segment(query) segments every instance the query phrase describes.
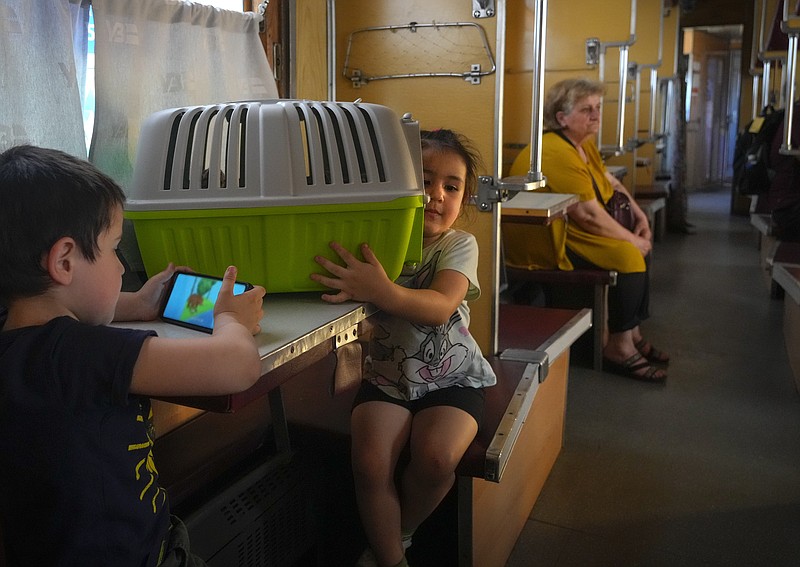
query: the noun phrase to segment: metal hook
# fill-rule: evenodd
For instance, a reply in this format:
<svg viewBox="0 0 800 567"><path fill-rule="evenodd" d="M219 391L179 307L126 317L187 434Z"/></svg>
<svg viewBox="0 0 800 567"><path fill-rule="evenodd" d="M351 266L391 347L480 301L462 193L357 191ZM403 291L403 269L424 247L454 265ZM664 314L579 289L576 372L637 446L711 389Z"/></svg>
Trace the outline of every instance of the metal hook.
<svg viewBox="0 0 800 567"><path fill-rule="evenodd" d="M270 0L262 0L257 8L257 12L261 17L262 15L262 19L259 23L259 33L264 33L266 29L266 11Z"/></svg>

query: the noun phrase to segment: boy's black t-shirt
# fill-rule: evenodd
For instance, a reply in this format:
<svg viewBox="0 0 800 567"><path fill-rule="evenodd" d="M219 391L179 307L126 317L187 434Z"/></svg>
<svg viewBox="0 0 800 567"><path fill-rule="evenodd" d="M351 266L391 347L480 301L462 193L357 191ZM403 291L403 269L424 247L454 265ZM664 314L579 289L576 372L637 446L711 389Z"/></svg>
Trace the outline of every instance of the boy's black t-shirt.
<svg viewBox="0 0 800 567"><path fill-rule="evenodd" d="M68 317L57 318L44 325L0 332L0 518L9 565L156 565L170 519L166 493L160 486L152 452L154 436L149 398L129 394L132 372L144 340L155 332L86 325Z"/></svg>

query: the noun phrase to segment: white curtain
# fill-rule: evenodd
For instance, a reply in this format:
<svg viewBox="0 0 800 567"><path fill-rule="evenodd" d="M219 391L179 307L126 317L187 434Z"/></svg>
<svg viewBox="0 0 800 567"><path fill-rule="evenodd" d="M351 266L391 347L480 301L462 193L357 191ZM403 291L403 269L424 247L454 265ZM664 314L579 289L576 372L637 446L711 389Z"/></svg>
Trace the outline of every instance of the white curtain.
<svg viewBox="0 0 800 567"><path fill-rule="evenodd" d="M228 11L184 0L92 0L95 28L95 123L89 155L91 161L128 191L131 179L142 121L153 112L168 108L242 100L278 99L277 88L258 34L258 25L261 19L257 14ZM123 283L126 289L135 289L146 277L132 226L126 221L120 249L127 264L127 276Z"/></svg>
<svg viewBox="0 0 800 567"><path fill-rule="evenodd" d="M79 0L51 0L1 0L0 5L0 151L24 143L59 149L85 159L86 153L81 104L73 45L73 31L77 43L85 41L87 27L80 24L88 14L88 8L79 6ZM78 68L85 65L85 51L78 55Z"/></svg>
<svg viewBox="0 0 800 567"><path fill-rule="evenodd" d="M259 15L223 10L198 3L178 0L92 0L95 25L96 112L94 130L89 159L127 190L131 177L141 122L151 113L165 108L251 99L262 100L278 97L277 89L258 35Z"/></svg>

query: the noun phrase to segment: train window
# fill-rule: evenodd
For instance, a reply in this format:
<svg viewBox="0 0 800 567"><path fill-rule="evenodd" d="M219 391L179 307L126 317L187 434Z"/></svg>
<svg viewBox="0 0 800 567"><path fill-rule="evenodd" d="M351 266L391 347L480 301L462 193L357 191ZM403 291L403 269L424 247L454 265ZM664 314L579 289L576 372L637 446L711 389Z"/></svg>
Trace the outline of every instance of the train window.
<svg viewBox="0 0 800 567"><path fill-rule="evenodd" d="M199 0L199 3L204 4L212 5L219 8L224 9L236 11L243 11L243 0Z"/></svg>
<svg viewBox="0 0 800 567"><path fill-rule="evenodd" d="M93 14L90 6L89 13L87 43L86 70L81 91L81 95L83 107L83 119L87 153L91 143L94 124L95 102L95 53L94 46L95 28ZM200 3L214 6L221 9L236 11L244 11L244 0L194 0Z"/></svg>

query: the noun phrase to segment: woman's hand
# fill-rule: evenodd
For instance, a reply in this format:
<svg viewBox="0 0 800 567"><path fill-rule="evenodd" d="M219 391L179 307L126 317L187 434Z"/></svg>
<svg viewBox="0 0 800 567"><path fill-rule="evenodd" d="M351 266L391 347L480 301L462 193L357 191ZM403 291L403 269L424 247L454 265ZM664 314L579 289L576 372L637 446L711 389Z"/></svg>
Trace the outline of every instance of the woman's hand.
<svg viewBox="0 0 800 567"><path fill-rule="evenodd" d="M634 239L631 243L638 248L641 253L644 258L649 254L652 249L652 241L648 235L648 237L644 237L634 234Z"/></svg>
<svg viewBox="0 0 800 567"><path fill-rule="evenodd" d="M648 240L652 240L652 233L648 218L641 208L638 205L634 199L630 198L631 206L634 217L634 228L632 232L636 235Z"/></svg>
<svg viewBox="0 0 800 567"><path fill-rule="evenodd" d="M340 291L334 294L323 294L322 299L331 303L341 303L348 300L352 300L380 304L380 299L385 296L392 283L382 266L367 244L362 244L360 249L365 261L360 261L349 251L336 241L330 243L330 247L341 258L345 265L341 266L321 256L317 256L313 259L332 276L327 276L315 273L310 274L310 278L326 287Z"/></svg>
<svg viewBox="0 0 800 567"><path fill-rule="evenodd" d="M649 235L649 226L646 232L647 238L623 227L611 217L602 205L595 199L580 202L569 209L569 218L584 230L596 235L630 242L645 256L650 252L652 245Z"/></svg>

